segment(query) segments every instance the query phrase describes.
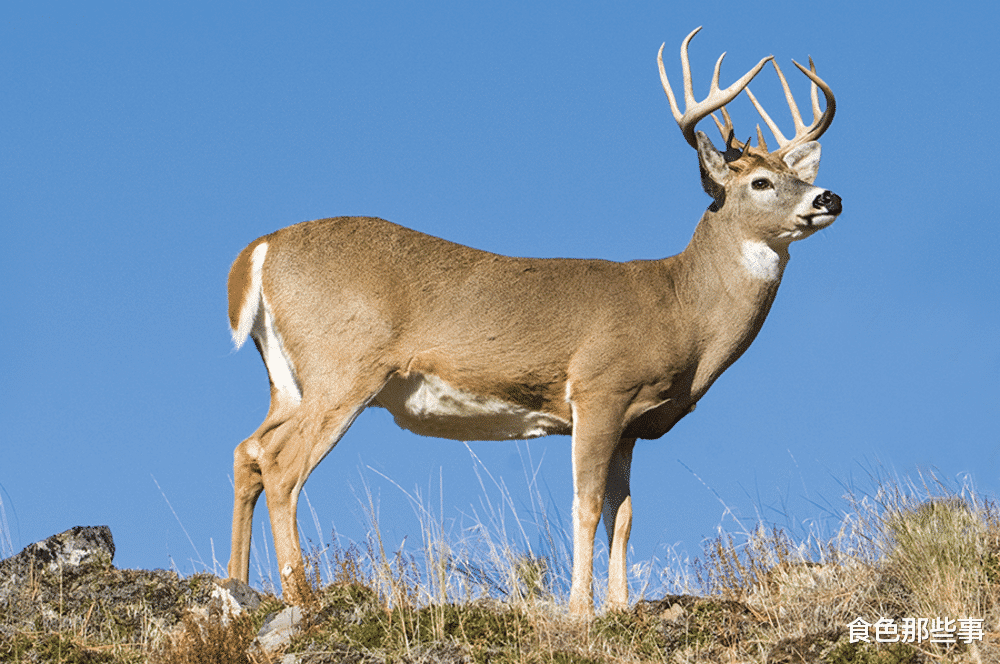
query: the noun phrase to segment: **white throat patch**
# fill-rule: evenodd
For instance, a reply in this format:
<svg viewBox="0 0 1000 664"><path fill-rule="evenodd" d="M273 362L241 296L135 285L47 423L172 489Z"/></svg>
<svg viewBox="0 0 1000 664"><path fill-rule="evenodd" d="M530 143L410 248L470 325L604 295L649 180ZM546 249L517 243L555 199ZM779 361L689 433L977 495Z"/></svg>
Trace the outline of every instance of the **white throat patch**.
<svg viewBox="0 0 1000 664"><path fill-rule="evenodd" d="M764 242L746 240L741 247L741 264L752 277L768 281L773 281L780 278L783 266L780 255Z"/></svg>

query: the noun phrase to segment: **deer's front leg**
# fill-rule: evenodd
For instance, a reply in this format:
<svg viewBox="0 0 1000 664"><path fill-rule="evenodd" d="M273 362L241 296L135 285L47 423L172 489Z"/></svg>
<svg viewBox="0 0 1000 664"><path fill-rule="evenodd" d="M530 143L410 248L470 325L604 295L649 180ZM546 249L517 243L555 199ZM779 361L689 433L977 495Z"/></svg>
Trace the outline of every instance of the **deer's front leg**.
<svg viewBox="0 0 1000 664"><path fill-rule="evenodd" d="M607 477L603 511L603 518L609 544L609 568L608 591L606 607L613 610L627 609L628 597L626 556L632 518L632 507L630 495L630 469L635 438L621 439L610 460Z"/></svg>
<svg viewBox="0 0 1000 664"><path fill-rule="evenodd" d="M610 459L618 444L622 425L620 409L608 407L606 402L587 409L578 404L574 404L572 451L574 486L573 517L573 567L570 600L570 614L578 616L589 616L593 614L593 595L592 590L594 538L601 514Z"/></svg>

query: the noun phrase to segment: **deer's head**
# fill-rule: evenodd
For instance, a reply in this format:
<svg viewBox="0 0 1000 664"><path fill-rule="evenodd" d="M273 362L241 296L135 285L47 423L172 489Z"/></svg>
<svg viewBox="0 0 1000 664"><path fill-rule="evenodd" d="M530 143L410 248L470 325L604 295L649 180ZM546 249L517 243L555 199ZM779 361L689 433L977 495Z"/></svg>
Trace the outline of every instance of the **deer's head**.
<svg viewBox="0 0 1000 664"><path fill-rule="evenodd" d="M811 59L809 69L793 62L811 81L813 123L805 125L783 74L771 55L764 58L743 77L723 91L718 86L721 65L725 52L717 61L708 97L699 103L694 99L688 53L689 42L701 28L697 28L686 37L681 46L681 59L684 77L685 111L681 114L664 69L661 46L658 56L660 76L674 116L686 140L698 152L703 188L714 200L709 209L714 212L725 212L726 222L732 226L728 231L748 241L763 242L774 248L805 237L833 223L842 210L840 196L813 185L818 171L821 149L817 140L831 124L836 108L833 93L824 81L818 77ZM747 86L768 61L772 62L781 82L797 131L792 139L786 139ZM770 152L758 124L756 146L736 140L732 122L725 106L744 90L776 138L780 147ZM704 132L694 130L697 123L711 114L725 142L725 151L718 151ZM818 98L818 88L824 92L826 107L821 113ZM713 113L720 109L724 121L720 122Z"/></svg>

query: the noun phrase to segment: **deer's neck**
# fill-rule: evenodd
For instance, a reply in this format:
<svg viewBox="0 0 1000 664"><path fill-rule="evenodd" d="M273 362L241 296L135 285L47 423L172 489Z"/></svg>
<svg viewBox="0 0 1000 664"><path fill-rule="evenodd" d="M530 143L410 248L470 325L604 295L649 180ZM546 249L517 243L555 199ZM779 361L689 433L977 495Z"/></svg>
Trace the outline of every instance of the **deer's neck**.
<svg viewBox="0 0 1000 664"><path fill-rule="evenodd" d="M677 287L679 299L693 320L692 327L699 360L693 387L696 394L702 394L720 374L741 356L759 332L774 300L788 259L787 246L773 247L743 235L737 230L740 226L720 213L707 211L699 224L689 245L678 257Z"/></svg>

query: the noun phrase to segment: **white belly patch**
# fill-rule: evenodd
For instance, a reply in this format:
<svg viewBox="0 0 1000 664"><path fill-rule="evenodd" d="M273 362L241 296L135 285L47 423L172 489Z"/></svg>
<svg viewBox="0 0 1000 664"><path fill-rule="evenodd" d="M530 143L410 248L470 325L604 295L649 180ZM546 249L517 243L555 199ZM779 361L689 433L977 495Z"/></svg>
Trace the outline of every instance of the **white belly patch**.
<svg viewBox="0 0 1000 664"><path fill-rule="evenodd" d="M386 408L392 413L398 426L422 435L459 440L500 440L530 438L566 432L570 423L550 414L531 410L522 406L491 397L486 397L455 388L435 375L412 374L406 377L393 376L375 398L372 404Z"/></svg>

